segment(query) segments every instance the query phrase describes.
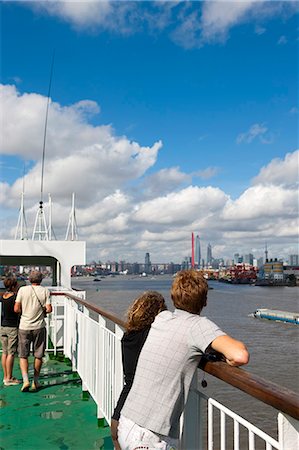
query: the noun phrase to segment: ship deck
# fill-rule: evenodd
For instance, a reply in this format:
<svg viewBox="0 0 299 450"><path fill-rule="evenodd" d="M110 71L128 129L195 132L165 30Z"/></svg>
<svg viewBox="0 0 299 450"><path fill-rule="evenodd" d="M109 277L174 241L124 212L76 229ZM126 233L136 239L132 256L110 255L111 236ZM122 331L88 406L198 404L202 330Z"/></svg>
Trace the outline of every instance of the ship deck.
<svg viewBox="0 0 299 450"><path fill-rule="evenodd" d="M73 372L67 361L46 357L43 365L40 378L41 388L38 392L21 393L20 389L22 384L15 386L6 386L2 383L3 371L1 366L0 407L0 433L1 449L8 450L30 450L42 448L44 450L76 450L113 449L109 426L98 427L96 404L91 397L83 395L81 381L77 373ZM19 367L19 359L16 358L14 368L14 376L21 380L21 373ZM33 358L29 357L29 362L32 369ZM29 374L32 380L32 371Z"/></svg>

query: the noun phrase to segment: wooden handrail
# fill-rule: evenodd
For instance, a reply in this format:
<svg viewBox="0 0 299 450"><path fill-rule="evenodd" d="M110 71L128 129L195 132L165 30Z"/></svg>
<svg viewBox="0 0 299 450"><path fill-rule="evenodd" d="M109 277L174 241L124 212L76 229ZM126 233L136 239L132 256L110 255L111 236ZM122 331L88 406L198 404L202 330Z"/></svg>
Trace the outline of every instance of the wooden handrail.
<svg viewBox="0 0 299 450"><path fill-rule="evenodd" d="M125 328L125 322L112 313L113 312L106 311L93 304L86 301L68 292L59 292L53 291L49 294L52 296L65 296L77 302L91 310L108 319L112 321L123 328Z"/></svg>
<svg viewBox="0 0 299 450"><path fill-rule="evenodd" d="M255 398L281 411L298 420L299 420L299 395L295 392L264 379L256 375L250 373L241 368L229 366L227 363L219 361L215 362L208 361L204 366L203 370L208 373L237 388L245 392Z"/></svg>
<svg viewBox="0 0 299 450"><path fill-rule="evenodd" d="M298 420L299 420L299 394L286 388L279 386L256 375L250 373L241 368L229 366L227 363L219 361L212 362L207 360L201 367L205 372L210 374L232 386L237 388L245 392L255 398L281 411ZM110 312L108 312L86 301L67 292L58 292L52 291L51 296L62 295L70 298L91 310L112 321L125 329L125 322Z"/></svg>

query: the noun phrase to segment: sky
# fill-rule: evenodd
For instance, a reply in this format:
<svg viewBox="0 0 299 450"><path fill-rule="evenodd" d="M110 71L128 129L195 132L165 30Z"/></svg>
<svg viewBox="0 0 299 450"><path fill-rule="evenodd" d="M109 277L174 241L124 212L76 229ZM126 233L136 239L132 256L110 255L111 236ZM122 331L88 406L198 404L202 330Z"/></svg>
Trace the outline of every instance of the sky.
<svg viewBox="0 0 299 450"><path fill-rule="evenodd" d="M152 263L173 262L178 263L191 254L191 232L200 236L202 257L206 258L207 244L211 244L214 258L232 259L235 253L263 256L266 242L270 256L287 259L290 254L298 254L298 55L299 7L296 1L248 1L228 2L219 0L190 2L148 1L91 1L87 2L35 1L1 1L1 82L0 239L14 239L23 191L28 235L30 239L40 200L44 201L45 218L49 213L48 192L52 200L52 228L56 239L65 239L74 191L78 238L87 242L87 260L144 262L145 253L150 252ZM52 58L54 60L45 143L43 147Z"/></svg>

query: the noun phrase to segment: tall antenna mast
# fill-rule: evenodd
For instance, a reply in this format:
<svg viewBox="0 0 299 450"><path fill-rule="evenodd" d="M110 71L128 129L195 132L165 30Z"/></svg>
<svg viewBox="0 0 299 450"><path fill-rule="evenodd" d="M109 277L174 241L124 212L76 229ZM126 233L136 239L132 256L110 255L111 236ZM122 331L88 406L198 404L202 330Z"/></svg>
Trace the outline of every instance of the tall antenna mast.
<svg viewBox="0 0 299 450"><path fill-rule="evenodd" d="M48 233L48 237L50 241L52 238L52 201L51 196L52 195L48 194L49 204L49 216Z"/></svg>
<svg viewBox="0 0 299 450"><path fill-rule="evenodd" d="M71 241L78 240L77 227L75 209L75 193L73 193L72 196L72 208L69 216L69 220L66 235L65 240L71 240ZM70 239L69 238L70 235Z"/></svg>
<svg viewBox="0 0 299 450"><path fill-rule="evenodd" d="M268 262L268 255L267 242L265 242L265 262Z"/></svg>
<svg viewBox="0 0 299 450"><path fill-rule="evenodd" d="M48 117L50 100L50 96L52 81L54 63L55 51L54 49L53 53L51 66L49 86L48 91L46 113L44 131L43 145L42 162L41 182L40 197L39 208L36 215L35 223L32 238L33 241L36 237L40 240L49 240L48 230L44 213L43 206L43 190L44 168L45 157L46 141L47 129Z"/></svg>
<svg viewBox="0 0 299 450"><path fill-rule="evenodd" d="M194 244L194 234L192 231L191 238L191 268L194 269L195 265L195 261Z"/></svg>
<svg viewBox="0 0 299 450"><path fill-rule="evenodd" d="M18 220L15 235L15 240L19 239L21 240L28 239L27 226L25 214L24 201L25 181L25 165L24 163L23 176L23 183L21 197L21 203Z"/></svg>

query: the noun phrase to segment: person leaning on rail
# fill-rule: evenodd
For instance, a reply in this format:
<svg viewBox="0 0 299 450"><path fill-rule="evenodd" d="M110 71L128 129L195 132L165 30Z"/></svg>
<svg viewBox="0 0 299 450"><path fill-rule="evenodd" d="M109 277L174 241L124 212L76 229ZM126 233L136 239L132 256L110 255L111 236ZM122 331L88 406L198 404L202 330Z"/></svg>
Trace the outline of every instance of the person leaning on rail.
<svg viewBox="0 0 299 450"><path fill-rule="evenodd" d="M186 270L178 273L173 282L171 289L171 297L175 308L174 312L162 311L156 316L140 354L132 387L121 412L118 429L118 440L122 450L145 449L161 449L168 450L178 448L179 428L179 420L186 403L192 379L202 355L210 348L224 355L226 362L232 366L238 366L249 363L249 354L245 345L224 333L217 325L205 317L201 317L200 313L207 303L208 284L200 272L193 270Z"/></svg>
<svg viewBox="0 0 299 450"><path fill-rule="evenodd" d="M4 279L4 284L6 291L0 299L2 304L1 319L1 327L0 331L2 348L2 364L4 376L3 379L4 386L12 386L21 383L13 375L14 358L17 351L18 338L19 314L14 312L14 308L18 287L18 282L16 277L12 276L9 276Z"/></svg>
<svg viewBox="0 0 299 450"><path fill-rule="evenodd" d="M31 388L34 392L39 389L39 383L38 381L46 346L46 326L44 318L47 314L52 312L52 307L50 303L50 294L48 289L40 285L43 277L41 272L37 271L32 271L29 276L30 285L21 287L18 292L15 305L15 312L21 313L19 329L19 344L18 351L20 360L20 364L23 380L22 392L27 392L30 387L28 372L28 359L30 352L31 341L33 343L34 365L34 379Z"/></svg>
<svg viewBox="0 0 299 450"><path fill-rule="evenodd" d="M118 421L120 416L120 412L131 388L133 381L137 363L140 352L149 332L151 324L154 320L156 315L162 311L167 309L163 296L159 293L155 291L146 291L136 299L129 308L127 312L126 330L121 341L122 349L122 356L124 376L124 386L112 416L111 425L111 434L115 450L121 450L117 438Z"/></svg>

